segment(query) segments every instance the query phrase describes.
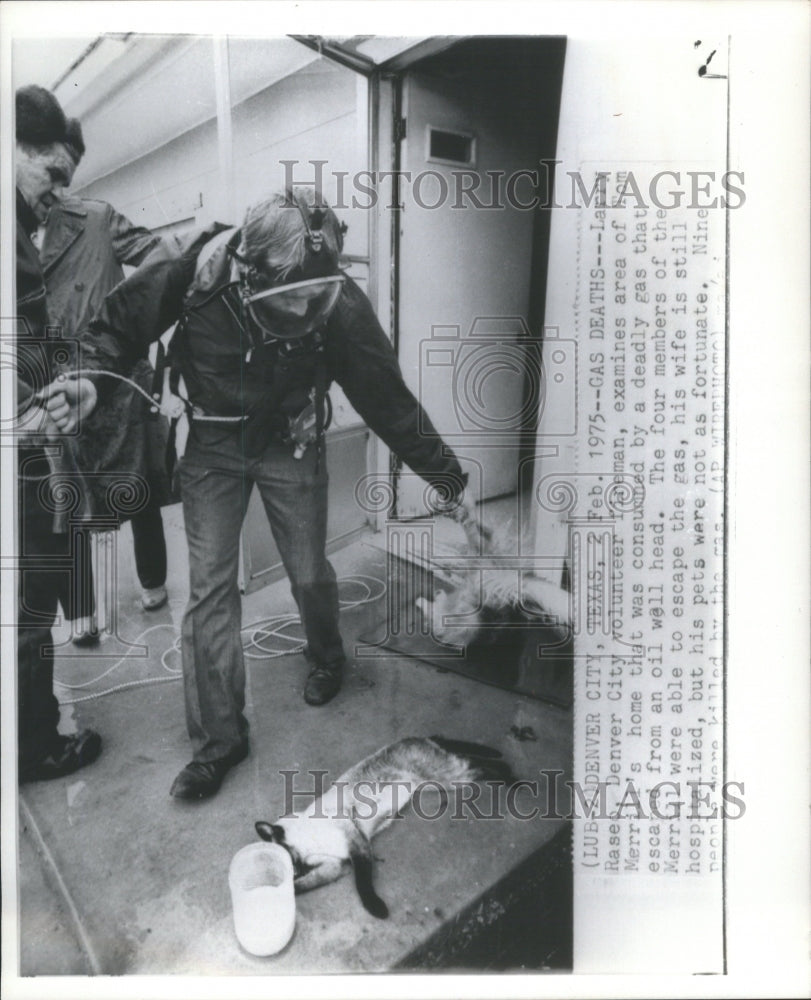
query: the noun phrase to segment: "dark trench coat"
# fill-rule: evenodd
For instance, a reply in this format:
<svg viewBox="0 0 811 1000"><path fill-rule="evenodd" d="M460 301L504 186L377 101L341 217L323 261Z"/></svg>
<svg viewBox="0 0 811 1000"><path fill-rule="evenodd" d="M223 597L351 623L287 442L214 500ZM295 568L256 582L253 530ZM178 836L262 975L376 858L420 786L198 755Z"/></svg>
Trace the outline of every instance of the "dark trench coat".
<svg viewBox="0 0 811 1000"><path fill-rule="evenodd" d="M68 198L50 212L39 257L46 285L49 318L67 348L65 368L82 367L82 337L106 295L125 277L122 265L139 266L149 255L161 253L162 240L143 227L136 226L104 201ZM84 422L80 436L71 443L61 467L68 472L73 465L82 474L85 494L85 517L93 520L115 516L126 520L128 505L119 501L130 494L135 475L143 478L162 504L170 500L164 461L168 425L164 417L150 413L150 405L131 386L120 382ZM139 357L127 374L146 391L151 392L153 372L146 355Z"/></svg>

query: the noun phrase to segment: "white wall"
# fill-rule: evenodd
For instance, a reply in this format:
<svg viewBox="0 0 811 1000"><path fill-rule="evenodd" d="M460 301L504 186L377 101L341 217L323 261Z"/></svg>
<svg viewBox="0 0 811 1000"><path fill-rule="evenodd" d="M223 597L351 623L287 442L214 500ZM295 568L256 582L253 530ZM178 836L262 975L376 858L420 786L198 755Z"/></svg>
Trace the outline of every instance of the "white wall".
<svg viewBox="0 0 811 1000"><path fill-rule="evenodd" d="M190 218L200 221L209 202L213 201L219 186L219 175L216 121L211 121L171 141L161 148L76 191L84 197L98 198L109 202L133 221L152 229L171 225Z"/></svg>
<svg viewBox="0 0 811 1000"><path fill-rule="evenodd" d="M326 60L318 60L234 106L232 111L234 188L233 204L237 219L221 218L221 181L216 119L210 119L144 155L87 184L76 188L80 195L108 200L132 219L151 228L172 226L190 218L201 225L217 217L226 222L237 222L247 205L283 185L288 175L280 160L298 160L291 173L297 183L316 179L310 160L325 160L323 192L333 202L336 194L334 174L340 170L353 174L367 167L366 81L361 77ZM349 226L345 252L368 258L368 213L359 209L338 212ZM232 77L242 57L240 39L230 43ZM93 133L92 112L84 130ZM208 55L200 49L200 60Z"/></svg>

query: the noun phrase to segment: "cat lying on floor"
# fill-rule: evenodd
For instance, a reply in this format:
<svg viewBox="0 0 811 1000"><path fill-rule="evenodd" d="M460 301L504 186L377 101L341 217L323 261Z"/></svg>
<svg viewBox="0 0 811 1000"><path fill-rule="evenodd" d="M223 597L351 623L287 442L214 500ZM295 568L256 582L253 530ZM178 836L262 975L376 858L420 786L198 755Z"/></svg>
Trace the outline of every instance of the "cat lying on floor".
<svg viewBox="0 0 811 1000"><path fill-rule="evenodd" d="M497 641L504 627L529 624L557 624L563 627L571 625L570 594L549 581L529 575L518 576L514 569L504 570L493 569L482 572L469 572L460 585L450 590L438 590L433 601L418 597L415 603L430 627L432 635L442 643L466 646L475 641Z"/></svg>
<svg viewBox="0 0 811 1000"><path fill-rule="evenodd" d="M456 559L450 559L451 569L443 575L450 589L437 589L433 601L420 597L415 602L434 637L443 643L464 646L475 642L492 643L503 637L503 629L523 625L558 625L565 629L572 622L571 595L560 587L531 573L519 571L515 566L515 558L528 548L527 544L519 545L516 530L512 520L501 524L495 530L485 527L473 507L464 505L452 514L464 530L465 544L460 553L477 559L477 569L467 569ZM441 578L443 559L436 558L437 569Z"/></svg>
<svg viewBox="0 0 811 1000"><path fill-rule="evenodd" d="M275 823L259 821L254 826L260 838L277 843L289 852L293 862L295 892L301 893L336 880L352 866L357 890L364 907L375 917L386 918L389 910L373 887L373 858L370 842L373 836L386 827L411 799L417 788L427 782L437 783L449 791L455 786L489 780L512 784L515 780L508 765L497 750L479 744L433 736L429 738L406 738L381 749L345 772L324 795L300 813L282 818Z"/></svg>

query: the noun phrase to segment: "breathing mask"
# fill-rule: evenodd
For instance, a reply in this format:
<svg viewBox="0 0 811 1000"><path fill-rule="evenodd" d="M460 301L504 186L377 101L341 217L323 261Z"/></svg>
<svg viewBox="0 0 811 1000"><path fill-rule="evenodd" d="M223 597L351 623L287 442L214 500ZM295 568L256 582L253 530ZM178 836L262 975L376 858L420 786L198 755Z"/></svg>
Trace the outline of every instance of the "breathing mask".
<svg viewBox="0 0 811 1000"><path fill-rule="evenodd" d="M245 297L246 306L251 319L261 331L265 341L272 340L292 341L300 339L314 332L323 326L337 303L344 280L344 275L332 275L281 285L257 292L250 291Z"/></svg>
<svg viewBox="0 0 811 1000"><path fill-rule="evenodd" d="M281 274L250 262L238 253L234 254L243 266L241 282L243 300L249 316L261 332L265 341L293 342L308 336L323 327L338 300L345 277L337 273L337 256L345 226L341 226L337 249L333 249L323 236L329 210L324 207L307 205L301 198L288 191L286 196L291 207L297 208L305 230L305 253L303 262ZM331 222L338 225L330 211Z"/></svg>

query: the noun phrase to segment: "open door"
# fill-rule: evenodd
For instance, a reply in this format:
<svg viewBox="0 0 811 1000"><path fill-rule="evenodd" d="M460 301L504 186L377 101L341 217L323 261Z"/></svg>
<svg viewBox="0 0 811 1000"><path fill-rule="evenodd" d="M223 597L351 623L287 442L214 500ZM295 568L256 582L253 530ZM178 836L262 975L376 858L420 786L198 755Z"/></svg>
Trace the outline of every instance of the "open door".
<svg viewBox="0 0 811 1000"><path fill-rule="evenodd" d="M379 204L372 243L381 257L373 271L374 301L380 315L391 310L393 338L406 381L423 404L440 436L456 451L470 477L470 496L485 499L514 494L519 488L519 459L532 445L545 391L541 352L548 245L548 213L536 210L538 185L545 185L545 169L538 161L554 158L565 48L564 37L505 37L396 39L365 36L346 38L296 36L296 40L370 79L373 161L382 180L388 170L401 171L398 212ZM427 514L424 483L394 462L395 516L406 518Z"/></svg>
<svg viewBox="0 0 811 1000"><path fill-rule="evenodd" d="M462 41L406 70L402 78L402 119L399 126L402 209L399 216L398 319L398 351L406 380L422 402L443 439L455 449L470 477L470 495L484 499L512 494L518 489L519 456L538 419L543 383L541 363L542 296L537 296L537 284L545 284L547 245L545 221L534 207L541 158L553 158L565 41L558 38L481 38ZM401 518L426 514L421 483L404 471L398 476L397 513Z"/></svg>

